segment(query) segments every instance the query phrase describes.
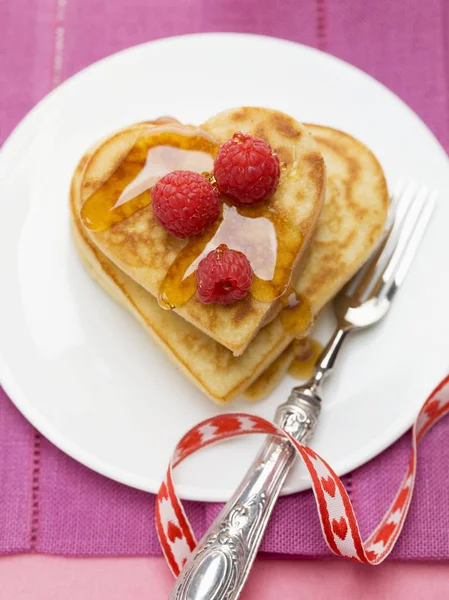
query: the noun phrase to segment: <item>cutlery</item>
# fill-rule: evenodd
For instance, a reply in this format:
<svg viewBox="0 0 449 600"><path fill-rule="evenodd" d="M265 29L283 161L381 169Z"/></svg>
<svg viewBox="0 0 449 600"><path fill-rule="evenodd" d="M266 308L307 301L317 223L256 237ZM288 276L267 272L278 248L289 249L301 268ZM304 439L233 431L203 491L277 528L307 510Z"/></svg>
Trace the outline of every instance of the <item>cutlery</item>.
<svg viewBox="0 0 449 600"><path fill-rule="evenodd" d="M350 332L374 325L386 315L397 291L403 282L412 262L435 205L437 192L409 183L400 185L393 192L389 221L382 241L372 256L334 300L334 310L337 321L337 328L318 360L313 377L304 384L293 388L287 402L279 406L274 421L302 444L306 444L312 436L316 427L322 402L320 397L323 381L332 372L344 341ZM271 436L267 440L237 489L208 530L183 568L170 595L170 600L234 600L239 597L250 570L274 506L287 475L295 459L295 449L290 442Z"/></svg>

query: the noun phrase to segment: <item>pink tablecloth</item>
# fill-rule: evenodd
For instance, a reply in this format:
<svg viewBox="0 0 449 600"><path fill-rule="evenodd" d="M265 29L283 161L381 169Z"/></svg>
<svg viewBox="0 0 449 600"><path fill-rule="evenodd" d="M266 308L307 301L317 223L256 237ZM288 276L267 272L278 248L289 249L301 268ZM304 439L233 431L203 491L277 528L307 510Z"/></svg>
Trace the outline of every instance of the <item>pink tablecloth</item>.
<svg viewBox="0 0 449 600"><path fill-rule="evenodd" d="M303 561L258 559L241 600L309 600L346 600L350 598L368 600L421 600L444 599L448 597L449 583L449 568L444 565L387 563L375 569L339 561ZM0 600L161 600L167 598L173 580L162 558L94 559L71 559L35 556L0 558Z"/></svg>
<svg viewBox="0 0 449 600"><path fill-rule="evenodd" d="M99 58L130 45L164 36L199 31L238 31L275 35L319 47L359 66L393 89L423 117L445 146L449 148L448 55L449 2L445 0L282 0L121 0L0 0L0 144L25 113L57 83ZM150 542L151 526L147 496L109 482L69 460L37 435L3 398L0 417L15 419L14 428L6 427L0 440L0 532L0 552L39 550L58 553L127 554L156 553ZM161 559L109 559L71 560L52 557L26 556L0 559L0 600L42 599L75 600L165 598L173 580ZM449 586L449 568L444 565L406 565L388 564L373 570L342 562L258 561L244 598L334 598L418 598L447 597ZM397 556L447 558L449 554L447 519L440 522L441 513L432 518L434 489L418 481L418 490L404 537L397 549ZM381 478L383 457L347 479L352 485L357 510L363 502L371 506L362 523L367 530L384 509L398 481L389 482L375 497L370 482ZM292 551L315 556L326 553L315 518L304 541ZM442 424L422 451L434 455L448 452ZM408 446L403 440L389 453L388 462L401 469ZM18 477L17 463L7 461L6 450L13 443L15 459L23 451L23 477ZM286 552L286 543L276 533L276 521L268 550ZM213 517L217 507L209 507L206 517L197 520L200 527ZM68 536L65 506L75 517ZM421 474L427 481L436 464L429 462ZM308 497L302 494L296 501L304 511ZM9 477L23 486L23 494L11 486ZM428 521L416 517L419 509L427 513ZM111 544L111 528L120 535ZM126 544L117 544L126 530ZM441 495L449 490L447 477Z"/></svg>
<svg viewBox="0 0 449 600"><path fill-rule="evenodd" d="M279 3L268 0L33 0L0 0L0 142L32 105L59 82L96 59L127 46L164 36L195 31L242 31L276 35L319 47L357 64L389 86L414 107L449 148L447 45L448 4L439 0L384 0L284 0ZM4 485L0 498L0 553L35 551L55 554L102 556L157 554L159 550L152 519L153 497L115 484L74 463L36 433L11 406L8 399L0 394L0 481ZM449 559L449 536L446 525L449 513L435 508L434 494L449 495L449 480L444 475L449 454L447 439L449 422L443 422L423 444L415 498L404 533L394 552L394 558ZM402 440L384 455L345 478L363 530L367 532L385 510L399 482L408 452L408 440ZM263 544L263 551L309 556L329 555L321 536L311 492L280 501ZM220 509L215 505L189 505L195 529L200 533Z"/></svg>

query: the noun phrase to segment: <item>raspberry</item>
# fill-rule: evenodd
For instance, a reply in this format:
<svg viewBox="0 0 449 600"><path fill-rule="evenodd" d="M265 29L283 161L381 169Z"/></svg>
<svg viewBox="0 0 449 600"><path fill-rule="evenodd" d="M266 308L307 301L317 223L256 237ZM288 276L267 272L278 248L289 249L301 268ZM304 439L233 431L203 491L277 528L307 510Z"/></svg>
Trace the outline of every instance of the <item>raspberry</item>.
<svg viewBox="0 0 449 600"><path fill-rule="evenodd" d="M220 149L214 165L214 175L220 192L242 204L252 204L261 202L273 195L280 177L280 165L278 157L274 154L270 146L260 139L239 132L234 134L232 138L223 144Z"/></svg>
<svg viewBox="0 0 449 600"><path fill-rule="evenodd" d="M253 276L253 271L249 262L244 253L228 248L225 244L221 244L218 248L208 253L206 257L201 260L196 271L197 286L197 290L200 301L204 303L215 303L224 305L232 303L245 297L251 285Z"/></svg>
<svg viewBox="0 0 449 600"><path fill-rule="evenodd" d="M204 175L189 171L178 170L170 173L161 178L152 189L152 201L154 213L159 222L167 231L180 238L202 234L206 228L216 221L220 213L220 205L219 194Z"/></svg>

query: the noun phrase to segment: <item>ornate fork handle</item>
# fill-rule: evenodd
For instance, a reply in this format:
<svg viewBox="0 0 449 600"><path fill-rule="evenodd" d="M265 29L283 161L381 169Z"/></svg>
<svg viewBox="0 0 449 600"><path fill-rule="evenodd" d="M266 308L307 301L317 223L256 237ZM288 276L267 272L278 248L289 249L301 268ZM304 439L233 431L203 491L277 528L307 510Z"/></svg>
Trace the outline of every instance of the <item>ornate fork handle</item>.
<svg viewBox="0 0 449 600"><path fill-rule="evenodd" d="M287 475L295 459L295 450L290 443L272 436L268 438L239 487L199 543L192 558L186 564L177 581L170 597L171 600L233 600L238 598L253 562L263 534L275 503ZM298 440L304 443L310 438L314 431L320 409L320 398L307 390L296 387L287 402L279 407L276 414L276 422Z"/></svg>
<svg viewBox="0 0 449 600"><path fill-rule="evenodd" d="M239 596L250 570L274 506L287 475L295 459L295 450L288 441L271 436L267 440L238 488L201 540L180 574L170 596L170 600L236 600ZM321 407L321 400L318 394L323 381L333 369L338 355L348 332L347 328L337 329L321 355L313 377L303 385L293 389L287 402L277 407L275 423L305 445L314 433Z"/></svg>

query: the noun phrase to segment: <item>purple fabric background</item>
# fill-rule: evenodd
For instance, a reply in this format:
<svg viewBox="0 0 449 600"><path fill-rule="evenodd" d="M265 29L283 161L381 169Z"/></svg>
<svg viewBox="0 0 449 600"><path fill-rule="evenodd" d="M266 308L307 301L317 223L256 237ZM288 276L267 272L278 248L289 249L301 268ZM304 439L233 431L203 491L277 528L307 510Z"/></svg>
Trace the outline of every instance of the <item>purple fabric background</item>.
<svg viewBox="0 0 449 600"><path fill-rule="evenodd" d="M0 0L0 144L28 110L54 86L90 63L127 46L170 35L204 31L251 32L281 37L315 46L359 66L395 91L423 118L445 147L449 149L449 4L443 0L288 0L276 2L269 0L53 0ZM154 497L108 480L71 460L44 439L27 423L0 389L0 554L33 551L80 556L123 555L150 555L160 553L153 522ZM449 480L446 476L449 464L449 422L439 423L421 446L417 487L409 518L392 556L405 559L449 559ZM386 508L400 480L407 460L409 445L406 436L378 458L345 477L364 533L374 526ZM263 551L311 557L328 556L310 491L280 500L263 544ZM188 510L198 535L219 511L219 505L189 503Z"/></svg>

